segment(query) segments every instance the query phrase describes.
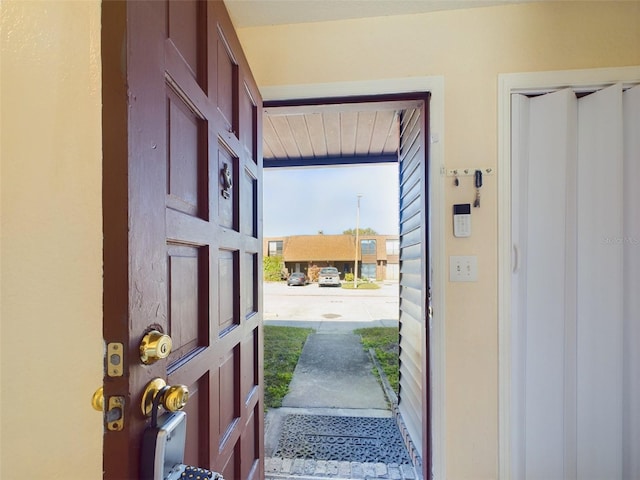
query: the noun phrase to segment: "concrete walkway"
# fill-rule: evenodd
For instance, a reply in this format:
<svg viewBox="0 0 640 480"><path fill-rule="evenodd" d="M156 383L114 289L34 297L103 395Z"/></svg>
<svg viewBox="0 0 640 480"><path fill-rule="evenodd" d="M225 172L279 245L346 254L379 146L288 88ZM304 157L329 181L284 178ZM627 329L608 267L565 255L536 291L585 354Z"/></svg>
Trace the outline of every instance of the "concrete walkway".
<svg viewBox="0 0 640 480"><path fill-rule="evenodd" d="M277 449L283 422L287 415L295 414L363 417L391 417L392 413L381 386L372 373L373 363L361 346L360 337L346 329L339 332L311 334L307 339L290 385L290 391L283 400L283 408L268 410L265 420L265 480L369 479L413 480L418 478L413 468L407 465L281 458L273 456Z"/></svg>
<svg viewBox="0 0 640 480"><path fill-rule="evenodd" d="M351 333L335 334L316 334L309 335L303 350L290 385L290 391L283 400L283 407L310 407L352 409L373 409L388 410L388 405L383 392L378 382L372 373L372 362L362 347L359 336Z"/></svg>

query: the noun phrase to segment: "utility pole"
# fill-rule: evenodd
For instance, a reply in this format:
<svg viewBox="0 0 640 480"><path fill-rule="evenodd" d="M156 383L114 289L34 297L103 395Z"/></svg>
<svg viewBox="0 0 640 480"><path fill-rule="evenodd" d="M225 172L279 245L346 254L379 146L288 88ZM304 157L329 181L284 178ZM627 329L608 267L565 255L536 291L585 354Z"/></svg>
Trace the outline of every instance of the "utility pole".
<svg viewBox="0 0 640 480"><path fill-rule="evenodd" d="M357 194L357 204L356 227L356 235L355 256L354 279L354 289L357 288L358 269L359 249L359 227L360 205L360 198L364 195L360 194Z"/></svg>

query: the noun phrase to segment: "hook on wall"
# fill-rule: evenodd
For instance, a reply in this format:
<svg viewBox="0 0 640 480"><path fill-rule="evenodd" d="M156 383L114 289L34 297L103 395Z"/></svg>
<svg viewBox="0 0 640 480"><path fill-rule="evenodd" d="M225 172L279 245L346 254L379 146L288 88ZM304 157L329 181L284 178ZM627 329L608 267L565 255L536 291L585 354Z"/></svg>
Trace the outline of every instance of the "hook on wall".
<svg viewBox="0 0 640 480"><path fill-rule="evenodd" d="M495 167L477 167L475 168L461 168L443 169L442 172L447 176L451 176L455 177L476 175L475 174L476 171L481 171L482 175L493 175L497 172Z"/></svg>

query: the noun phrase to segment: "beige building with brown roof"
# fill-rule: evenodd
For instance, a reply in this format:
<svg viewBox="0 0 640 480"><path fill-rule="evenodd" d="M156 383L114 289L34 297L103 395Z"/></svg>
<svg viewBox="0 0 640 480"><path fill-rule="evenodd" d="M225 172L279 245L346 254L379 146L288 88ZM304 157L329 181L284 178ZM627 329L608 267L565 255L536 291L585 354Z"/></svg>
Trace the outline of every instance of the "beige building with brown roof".
<svg viewBox="0 0 640 480"><path fill-rule="evenodd" d="M310 267L334 266L340 271L342 280L347 273L353 273L356 254L356 240L354 235L300 235L283 237L268 237L264 239L264 256L282 256L286 273L301 272L308 274ZM399 276L399 235L361 235L359 239L360 246L358 254L358 277L376 280L397 280Z"/></svg>

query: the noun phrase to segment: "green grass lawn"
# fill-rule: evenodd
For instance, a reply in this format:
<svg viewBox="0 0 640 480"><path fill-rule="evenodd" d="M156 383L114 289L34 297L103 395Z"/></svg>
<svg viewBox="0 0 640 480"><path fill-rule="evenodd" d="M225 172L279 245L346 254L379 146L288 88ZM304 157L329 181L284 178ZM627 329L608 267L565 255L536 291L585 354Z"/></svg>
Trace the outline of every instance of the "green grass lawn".
<svg viewBox="0 0 640 480"><path fill-rule="evenodd" d="M264 368L265 402L265 408L277 408L281 406L282 400L289 390L289 385L304 344L309 334L313 333L314 329L306 328L271 326L264 326Z"/></svg>
<svg viewBox="0 0 640 480"><path fill-rule="evenodd" d="M366 351L373 347L377 358L393 390L398 394L399 374L398 327L376 327L354 330L354 333L361 336L363 345ZM377 374L377 369L374 369L374 373Z"/></svg>
<svg viewBox="0 0 640 480"><path fill-rule="evenodd" d="M357 290L363 290L367 289L369 290L376 289L380 289L380 287L377 283L369 282L358 282ZM353 281L343 281L342 284L342 288L345 289L354 289L354 285Z"/></svg>

